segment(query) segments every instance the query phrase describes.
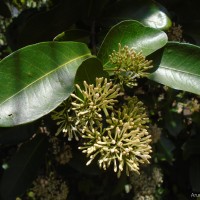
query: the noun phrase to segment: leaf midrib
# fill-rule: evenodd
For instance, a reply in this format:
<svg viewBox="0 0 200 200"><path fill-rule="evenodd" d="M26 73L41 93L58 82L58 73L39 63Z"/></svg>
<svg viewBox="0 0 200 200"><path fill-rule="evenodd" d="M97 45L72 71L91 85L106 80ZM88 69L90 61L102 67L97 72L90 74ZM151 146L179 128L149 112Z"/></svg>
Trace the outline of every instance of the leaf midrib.
<svg viewBox="0 0 200 200"><path fill-rule="evenodd" d="M158 72L156 71L160 69L159 68L163 69L162 68L169 70L171 70L181 73L194 76L195 78L195 76L200 78L200 74L196 74L189 72L181 70L179 70L177 69L164 66L162 66L158 68L154 73ZM152 74L153 76L153 73Z"/></svg>
<svg viewBox="0 0 200 200"><path fill-rule="evenodd" d="M76 60L80 59L84 57L86 57L92 54L88 53L86 54L85 54L81 56L75 58L67 62L53 70L52 70L44 75L37 79L31 83L29 84L25 87L17 92L13 95L8 98L1 103L0 102L0 106L1 106L8 101L16 96L24 90L29 87L43 78L56 71L64 66L69 64L70 63L75 61Z"/></svg>

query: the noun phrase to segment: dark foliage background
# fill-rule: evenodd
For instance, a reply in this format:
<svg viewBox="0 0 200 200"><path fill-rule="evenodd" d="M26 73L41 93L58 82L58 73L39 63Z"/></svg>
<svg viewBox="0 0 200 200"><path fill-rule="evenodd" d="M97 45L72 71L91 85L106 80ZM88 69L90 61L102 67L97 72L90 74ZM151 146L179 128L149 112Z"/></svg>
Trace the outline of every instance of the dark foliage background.
<svg viewBox="0 0 200 200"><path fill-rule="evenodd" d="M31 44L46 41L80 41L86 43L95 55L98 51L103 39L110 28L122 20L131 19L137 20L145 25L165 31L172 40L200 45L200 9L198 0L138 0L134 1L130 0L58 0L40 1L0 0L0 54L1 60L13 51ZM54 121L48 115L32 123L9 128L0 128L0 192L2 200L13 200L18 197L22 199L34 199L29 192L33 181L39 176L44 176L52 172L66 182L69 188L68 200L108 200L112 199L119 200L133 199L134 193L133 189L126 193L125 186L131 186L130 179L124 174L118 179L112 170L108 171L102 171L94 164L85 167L86 159L77 149L77 142L68 142L64 137L58 137L60 146L67 145L71 147L72 158L65 165L60 165L56 160L52 150L53 144L50 139L54 137L57 127ZM199 95L178 91L161 85L150 80L142 79L134 91L127 88L127 93L131 95L138 94L148 108L150 119L161 128L161 135L159 140L153 145L154 153L152 157L152 164L161 168L163 173L163 183L154 199L178 200L197 199L191 194L200 194L200 118ZM182 26L172 32L173 23L175 27ZM35 133L43 133L34 137ZM177 36L172 38L170 34ZM154 24L150 23L153 18Z"/></svg>

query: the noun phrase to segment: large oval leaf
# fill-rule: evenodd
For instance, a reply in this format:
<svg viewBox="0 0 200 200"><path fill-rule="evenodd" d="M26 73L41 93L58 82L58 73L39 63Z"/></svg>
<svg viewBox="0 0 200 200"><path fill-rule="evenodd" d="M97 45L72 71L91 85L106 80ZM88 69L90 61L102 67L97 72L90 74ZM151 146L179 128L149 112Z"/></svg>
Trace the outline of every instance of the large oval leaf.
<svg viewBox="0 0 200 200"><path fill-rule="evenodd" d="M35 138L28 142L22 145L18 152L13 156L11 160L8 164L8 169L5 170L1 179L0 186L0 194L1 200L12 200L16 199L16 196L21 194L24 193L36 176L41 165L44 160L46 151L47 151L48 143L47 137L44 135L37 135Z"/></svg>
<svg viewBox="0 0 200 200"><path fill-rule="evenodd" d="M90 56L90 51L85 44L73 42L46 42L25 47L17 51L1 61L0 64L0 85L1 89L0 98L0 126L12 126L32 121L48 113L54 109L64 100L70 95L73 90L73 84L76 71L79 66L82 62L84 60Z"/></svg>
<svg viewBox="0 0 200 200"><path fill-rule="evenodd" d="M147 26L163 30L168 30L172 24L170 18L168 17L168 13L166 9L162 6L156 2L151 0L124 0L122 1L118 1L106 9L103 16L103 25L107 27L111 27L111 26L124 20L137 20Z"/></svg>
<svg viewBox="0 0 200 200"><path fill-rule="evenodd" d="M156 71L149 75L150 79L168 86L172 88L186 91L198 94L200 95L200 56L199 58L200 52L200 47L195 46L195 45L172 42L169 42L163 49L156 52L150 57L154 61L154 65L159 68Z"/></svg>
<svg viewBox="0 0 200 200"><path fill-rule="evenodd" d="M137 51L142 51L145 56L149 55L150 54L164 46L167 42L167 35L162 31L152 28L144 26L140 23L136 21L132 20L128 20L120 23L111 28L111 29L106 36L101 46L99 51L98 56L103 63L103 64L105 68L110 67L109 59L109 55L111 54L113 50L118 50L118 44L119 42L123 46L127 45L131 48L133 48Z"/></svg>

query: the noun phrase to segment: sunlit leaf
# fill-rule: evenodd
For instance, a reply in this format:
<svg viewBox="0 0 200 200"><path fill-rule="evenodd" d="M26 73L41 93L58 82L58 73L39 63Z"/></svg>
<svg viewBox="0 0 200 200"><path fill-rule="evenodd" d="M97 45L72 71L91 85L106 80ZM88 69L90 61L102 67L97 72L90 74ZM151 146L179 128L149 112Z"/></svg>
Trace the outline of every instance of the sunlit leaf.
<svg viewBox="0 0 200 200"><path fill-rule="evenodd" d="M167 38L166 34L162 31L153 28L147 27L136 21L132 20L127 20L129 21L124 21L112 27L106 36L101 46L99 51L98 56L103 63L105 69L106 68L111 67L109 61L109 56L113 51L113 50L117 51L118 49L118 44L121 43L122 47L126 45L127 46L137 51L142 51L142 53L146 56L154 52L164 46L167 42Z"/></svg>
<svg viewBox="0 0 200 200"><path fill-rule="evenodd" d="M0 85L1 89L0 98L0 126L12 126L29 122L37 119L53 110L64 100L69 96L74 89L74 78L78 67L84 60L90 56L90 51L85 44L73 42L46 42L25 47L17 51L1 61L0 64Z"/></svg>
<svg viewBox="0 0 200 200"><path fill-rule="evenodd" d="M179 43L173 42L169 42L165 47L149 57L154 61L154 66L157 67L157 70L148 76L150 79L162 84L163 84L175 89L187 91L193 93L200 94L200 61L199 57L200 53L200 47L190 44Z"/></svg>
<svg viewBox="0 0 200 200"><path fill-rule="evenodd" d="M102 18L103 18L103 25L107 27L110 27L117 23L121 21L128 20L135 20L139 21L145 25L151 27L159 29L166 30L170 28L171 24L172 24L167 11L165 8L155 1L147 0L121 0L123 1L118 1L106 9Z"/></svg>

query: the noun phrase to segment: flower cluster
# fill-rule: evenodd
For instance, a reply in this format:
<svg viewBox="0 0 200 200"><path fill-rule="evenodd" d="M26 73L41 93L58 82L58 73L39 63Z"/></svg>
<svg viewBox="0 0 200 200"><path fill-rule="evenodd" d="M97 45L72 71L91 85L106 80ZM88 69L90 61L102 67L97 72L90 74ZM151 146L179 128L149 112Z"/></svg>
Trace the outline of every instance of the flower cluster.
<svg viewBox="0 0 200 200"><path fill-rule="evenodd" d="M66 142L62 142L58 137L52 136L54 137L50 137L49 142L51 144L50 149L49 149L52 154L54 155L55 159L59 164L64 165L70 161L72 157L72 153L71 148Z"/></svg>
<svg viewBox="0 0 200 200"><path fill-rule="evenodd" d="M173 106L175 106L177 112L179 113L183 113L184 116L189 116L193 114L195 112L199 112L200 110L200 105L198 99L194 98L190 99L188 99L184 102L175 102L174 101Z"/></svg>
<svg viewBox="0 0 200 200"><path fill-rule="evenodd" d="M63 102L58 108L58 109L53 111L51 116L53 120L57 121L57 124L59 127L56 133L56 135L59 135L61 132L64 133L64 136L68 136L68 140L71 141L74 136L76 140L80 140L79 139L77 132L76 123L76 118L74 114L71 110L71 99L69 98L68 100Z"/></svg>
<svg viewBox="0 0 200 200"><path fill-rule="evenodd" d="M137 53L133 48L128 48L130 47L126 46L122 48L121 44L119 44L119 49L116 53L115 49L112 54L110 56L110 62L116 66L115 71L114 70L115 75L120 82L120 84L124 84L130 87L137 85L136 79L143 77L145 77L148 75L147 70L148 70L153 67L151 65L152 61L150 61L146 60L145 56L143 56L142 52Z"/></svg>
<svg viewBox="0 0 200 200"><path fill-rule="evenodd" d="M157 199L155 197L157 189L160 188L163 181L163 175L160 168L152 166L145 170L142 170L140 175L133 173L130 178L131 183L133 187L135 196L134 195L133 200L153 200Z"/></svg>
<svg viewBox="0 0 200 200"><path fill-rule="evenodd" d="M113 105L118 102L117 97L118 97L124 94L120 91L120 87L117 85L113 85L113 82L108 82L106 78L96 78L96 84L88 84L84 80L84 89L81 89L79 85L76 85L76 87L82 96L84 98L82 99L74 94L71 94L71 98L64 102L59 106L58 111L52 111L52 119L57 121L57 125L59 125L59 129L57 131L57 135L62 132L68 136L68 140L71 141L74 136L76 140L80 140L79 139L78 135L82 133L85 127L90 124L99 123L103 120L102 111L106 115L108 115L108 111L113 109Z"/></svg>
<svg viewBox="0 0 200 200"><path fill-rule="evenodd" d="M152 143L156 143L160 140L162 129L160 128L155 124L154 125L150 125L149 129L149 133L151 134Z"/></svg>
<svg viewBox="0 0 200 200"><path fill-rule="evenodd" d="M98 162L99 166L106 170L113 163L115 173L116 171L119 177L124 168L126 169L126 174L129 175L129 172L132 171L139 173L139 163L149 163L148 159L150 158L151 147L149 144L151 141L150 136L147 131L147 126L146 124L149 120L146 115L146 113L142 103L135 97L131 99L127 99L127 103L117 110L112 112L109 116L106 117L106 121L107 125L105 127L101 124L98 126L90 126L84 129L82 136L84 140L83 146L79 147L90 159L87 163L88 166L95 157L98 157Z"/></svg>
<svg viewBox="0 0 200 200"><path fill-rule="evenodd" d="M130 171L132 171L139 173L139 165L145 163L149 163L151 148L150 144L151 140L150 135L147 130L147 124L149 121L143 103L136 98L138 97L125 97L121 91L121 88L119 84L114 84L105 78L96 78L96 84L89 84L84 81L82 90L79 85L76 85L79 96L72 94L71 97L71 106L66 105L66 108L59 113L54 113L53 118L56 119L61 126L59 130L65 131L69 133L78 132L82 139L81 140L82 143L79 148L89 157L88 166L97 157L99 166L105 170L112 165L119 176L124 169L125 169L128 176ZM120 97L122 101L118 101ZM68 112L71 114L69 118Z"/></svg>
<svg viewBox="0 0 200 200"><path fill-rule="evenodd" d="M168 31L167 36L168 34L168 39L171 41L179 41L179 42L183 41L183 31L181 26L180 25L176 25L174 22L173 25L171 27Z"/></svg>
<svg viewBox="0 0 200 200"><path fill-rule="evenodd" d="M0 60L5 56L4 54L6 50L7 49L1 48L4 46L5 48L7 44L6 33L7 28L12 21L12 19L4 17L0 15L0 49L1 47L0 56Z"/></svg>
<svg viewBox="0 0 200 200"><path fill-rule="evenodd" d="M65 182L56 176L55 173L51 172L49 176L39 176L33 183L33 187L29 189L29 190L27 193L26 199L31 200L39 200L37 199L44 200L53 200L57 199L62 200L66 200L68 196L69 190L67 185L66 182ZM22 199L18 197L16 200L20 200Z"/></svg>
<svg viewBox="0 0 200 200"><path fill-rule="evenodd" d="M11 3L15 4L13 5L17 7L19 11L22 11L29 8L35 8L40 9L40 8L45 6L50 7L51 3L51 1L49 0L36 0L38 1L34 0L25 0L21 1L14 1Z"/></svg>
<svg viewBox="0 0 200 200"><path fill-rule="evenodd" d="M113 110L113 106L118 102L117 97L124 95L122 94L124 93L120 92L120 88L117 84L115 85L114 86L112 82L108 82L107 78L100 77L102 78L96 78L96 84L87 84L86 80L85 82L84 80L84 89L82 90L79 85L76 85L76 87L82 95L84 99L82 99L78 97L74 94L70 95L76 100L72 102L72 110L74 110L77 118L87 124L90 120L97 122L102 119L102 110L107 117L108 113L108 110ZM80 121L77 122L80 123Z"/></svg>

